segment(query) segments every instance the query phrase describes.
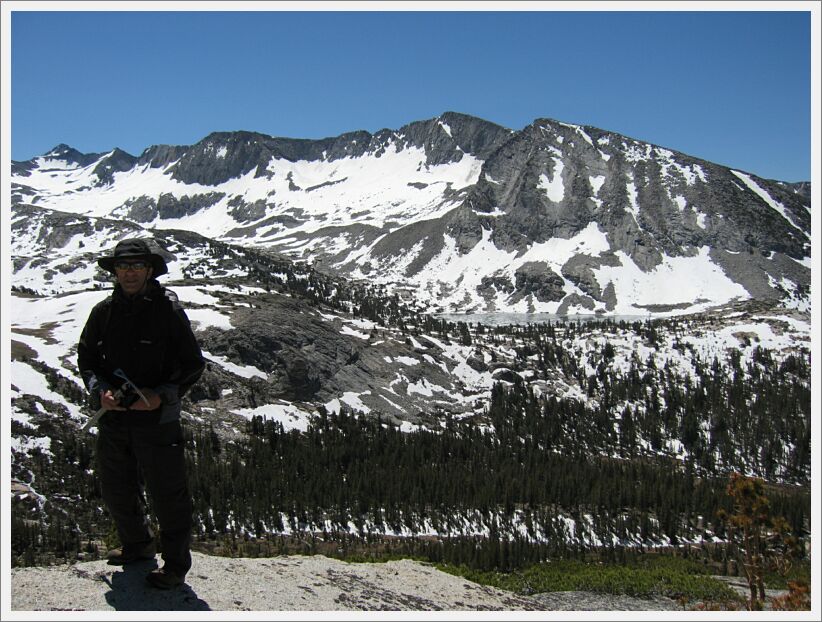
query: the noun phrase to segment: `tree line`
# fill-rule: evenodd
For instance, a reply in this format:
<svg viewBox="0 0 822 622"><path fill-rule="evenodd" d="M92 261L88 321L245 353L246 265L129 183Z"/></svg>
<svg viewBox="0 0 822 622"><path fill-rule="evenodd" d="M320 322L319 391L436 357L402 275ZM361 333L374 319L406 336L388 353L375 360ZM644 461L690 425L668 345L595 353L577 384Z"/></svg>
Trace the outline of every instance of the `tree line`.
<svg viewBox="0 0 822 622"><path fill-rule="evenodd" d="M195 504L196 536L203 542L219 540L263 546L266 551L293 551L295 539L312 551L324 541L367 551L376 541L378 548L461 563L514 565L545 557L577 555L596 546L630 548L688 542L725 535L716 513L729 509L726 478L736 471L762 475L774 484L773 512L786 518L794 534L804 534L809 521L810 422L809 365L803 357L789 356L779 362L767 350L757 350L746 366L734 355L727 364L697 362L696 378L678 376L671 368L633 365L625 372L606 364L612 355L605 346L588 363L595 367L590 401L539 394L528 381L500 382L494 386L486 413L461 420L440 412L441 428L403 432L386 419L343 411L335 415L322 409L305 432L283 429L281 424L255 416L240 441L221 438L213 429L187 420L189 477ZM84 552L91 555L110 529L94 472L92 440L41 415L29 425L13 422L15 437L49 435L50 453L32 450L29 467L46 505L38 511L30 499L12 499L12 547L17 563L31 563L47 555L67 557ZM537 352L539 360L563 369L570 376L583 368L559 341L546 338ZM522 353L533 356L533 343Z"/></svg>

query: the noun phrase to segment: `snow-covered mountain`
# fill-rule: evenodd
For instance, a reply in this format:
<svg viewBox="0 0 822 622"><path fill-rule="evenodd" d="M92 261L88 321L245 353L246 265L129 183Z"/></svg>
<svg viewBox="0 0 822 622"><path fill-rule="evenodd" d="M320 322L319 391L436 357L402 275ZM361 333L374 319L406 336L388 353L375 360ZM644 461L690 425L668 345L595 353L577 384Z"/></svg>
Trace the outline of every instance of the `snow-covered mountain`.
<svg viewBox="0 0 822 622"><path fill-rule="evenodd" d="M810 200L806 185L771 181L610 132L541 118L519 132L451 111L439 117L372 134L362 131L321 140L275 138L251 132L214 133L192 146L152 146L137 158L118 149L104 154L82 154L64 144L31 161L12 163L15 282L26 287L26 269L52 264L56 274L82 250L91 254L111 245L106 221L139 229L196 231L218 241L274 251L348 278L383 285L429 311L664 314L700 311L736 300L756 299L805 310L809 307L810 261ZM78 232L79 222L72 215L94 219L94 233ZM53 223L34 232L34 211ZM71 277L92 280L93 268Z"/></svg>
<svg viewBox="0 0 822 622"><path fill-rule="evenodd" d="M518 133L465 115L446 113L440 118L373 135L361 132L321 141L282 139L247 133L213 134L193 147L152 147L137 158L120 151L85 155L63 145L32 161L13 163L14 193L11 222L13 378L19 396L42 394L36 387L61 383L72 390L52 402L80 422L85 416L72 356L83 321L112 279L96 266L96 259L125 236L153 235L176 257L164 279L184 301L211 365L193 400L242 417L265 411L298 425L318 406L384 413L417 426L436 413L475 414L485 411L494 382L515 376L529 379L545 395L585 395L583 381L568 377L545 380L520 359L527 345L498 346L478 333L456 340L410 310L610 312L636 316L683 314L711 308L711 339L705 338L705 317L697 320L690 335L672 333L658 359L693 375L693 364L679 353L685 338L707 360L737 350L749 361L756 345L787 353L806 346L809 337L810 201L807 185L772 182L598 130L541 120ZM648 359L643 339L632 333L618 348L612 365L626 370L637 353ZM580 356L605 346L586 337L584 344L566 344Z"/></svg>
<svg viewBox="0 0 822 622"><path fill-rule="evenodd" d="M76 368L76 344L90 308L109 293L112 278L97 267L96 259L126 236L153 236L176 257L161 281L179 294L208 362L206 371L184 400L184 420L192 433L207 430L242 444L259 420L282 424L283 433L308 432L327 414L351 411L407 432L441 431L457 424L492 435L523 429L522 413L543 425L535 439L553 451L621 459L671 457L709 475L735 470L803 486L810 478L810 186L770 181L600 130L541 120L518 132L456 113L391 131L359 132L319 141L274 138L246 132L212 134L194 146L153 146L137 158L122 151L84 155L63 144L38 159L12 163L10 354L13 501L19 516L65 516L72 525L87 504L87 435L80 430L90 411ZM570 539L594 547L606 542L667 544L669 536L654 527L641 537L618 531L587 512L557 515ZM391 536L489 536L489 516L472 508L445 511L457 527L427 522L373 527ZM503 311L620 314L612 321L541 323ZM495 312L498 322L449 322L425 312ZM525 533L532 520L518 508L504 519L508 535ZM677 538L696 542L711 535L685 522ZM89 524L104 525L100 507L92 510ZM320 522L293 527L310 533L324 528ZM298 515L283 514L283 525L297 525ZM539 527L529 538L550 539ZM682 317L643 321L653 315Z"/></svg>

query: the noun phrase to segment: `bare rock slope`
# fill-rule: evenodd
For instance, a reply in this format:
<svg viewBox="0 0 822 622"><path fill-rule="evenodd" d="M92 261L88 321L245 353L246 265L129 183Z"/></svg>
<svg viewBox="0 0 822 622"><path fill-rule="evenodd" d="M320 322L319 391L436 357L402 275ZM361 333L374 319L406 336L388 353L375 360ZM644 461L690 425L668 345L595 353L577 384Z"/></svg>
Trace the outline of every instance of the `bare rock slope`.
<svg viewBox="0 0 822 622"><path fill-rule="evenodd" d="M667 599L643 600L624 597L605 597L577 592L555 593L525 597L475 583L442 572L429 565L406 560L383 563L353 564L321 556L289 556L253 559L222 558L193 553L194 565L183 588L160 592L145 585L144 577L156 563L151 561L121 567L108 565L106 561L83 562L68 566L17 568L11 572L11 610L16 611L103 611L107 610L144 611L436 611L671 610L677 609L675 602Z"/></svg>

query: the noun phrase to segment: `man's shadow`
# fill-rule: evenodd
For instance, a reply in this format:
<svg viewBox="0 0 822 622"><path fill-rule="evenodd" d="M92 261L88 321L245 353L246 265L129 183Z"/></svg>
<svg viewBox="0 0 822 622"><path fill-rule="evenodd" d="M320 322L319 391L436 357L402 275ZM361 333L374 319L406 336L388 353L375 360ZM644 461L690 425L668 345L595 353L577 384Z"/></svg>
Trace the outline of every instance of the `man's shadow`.
<svg viewBox="0 0 822 622"><path fill-rule="evenodd" d="M104 578L110 589L105 595L106 600L113 609L125 611L211 611L210 607L206 602L199 598L192 588L187 584L168 590L160 590L149 585L146 581L146 577L149 572L158 566L156 560L147 560L122 566L120 570L113 573L110 579Z"/></svg>

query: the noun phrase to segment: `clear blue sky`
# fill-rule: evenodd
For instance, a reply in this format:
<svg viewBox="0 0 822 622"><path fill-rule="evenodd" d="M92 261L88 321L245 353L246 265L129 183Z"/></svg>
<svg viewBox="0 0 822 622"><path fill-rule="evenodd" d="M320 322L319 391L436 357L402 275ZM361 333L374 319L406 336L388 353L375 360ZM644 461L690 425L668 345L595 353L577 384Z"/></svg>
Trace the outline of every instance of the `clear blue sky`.
<svg viewBox="0 0 822 622"><path fill-rule="evenodd" d="M434 117L448 110L469 114L518 130L543 117L610 130L765 177L787 181L811 180L811 13L805 12L500 12L238 12L12 12L11 70L12 160L26 160L64 142L83 152L105 152L117 146L136 156L153 144L192 145L213 131L248 130L276 136L320 138L362 129L372 132Z"/></svg>

